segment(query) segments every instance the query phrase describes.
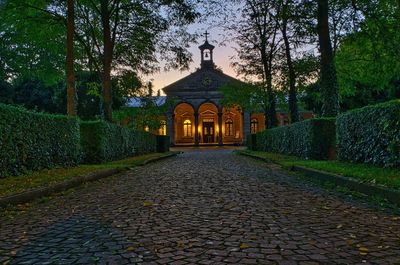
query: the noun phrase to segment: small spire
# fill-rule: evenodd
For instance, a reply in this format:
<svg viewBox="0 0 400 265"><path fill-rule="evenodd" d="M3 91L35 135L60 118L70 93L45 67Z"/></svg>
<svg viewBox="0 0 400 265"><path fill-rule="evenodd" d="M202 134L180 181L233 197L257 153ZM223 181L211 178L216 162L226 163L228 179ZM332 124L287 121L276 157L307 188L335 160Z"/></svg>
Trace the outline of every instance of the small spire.
<svg viewBox="0 0 400 265"><path fill-rule="evenodd" d="M204 33L206 40L207 42L208 40L208 35L210 35L210 33L208 33L207 29L205 33L205 35Z"/></svg>

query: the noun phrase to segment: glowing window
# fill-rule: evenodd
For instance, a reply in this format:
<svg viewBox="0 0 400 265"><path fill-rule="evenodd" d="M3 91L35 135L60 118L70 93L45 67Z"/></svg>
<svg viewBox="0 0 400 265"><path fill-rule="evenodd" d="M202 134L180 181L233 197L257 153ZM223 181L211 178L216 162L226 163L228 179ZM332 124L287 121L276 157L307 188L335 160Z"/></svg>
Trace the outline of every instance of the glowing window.
<svg viewBox="0 0 400 265"><path fill-rule="evenodd" d="M192 125L191 121L187 119L187 120L184 121L183 126L184 133L184 137L191 137L192 135Z"/></svg>
<svg viewBox="0 0 400 265"><path fill-rule="evenodd" d="M227 119L225 122L225 136L233 136L233 123L232 119Z"/></svg>
<svg viewBox="0 0 400 265"><path fill-rule="evenodd" d="M258 131L258 120L256 119L252 119L251 122L251 134L256 134Z"/></svg>
<svg viewBox="0 0 400 265"><path fill-rule="evenodd" d="M161 125L159 129L159 135L166 135L166 122L167 121L163 120L161 121Z"/></svg>

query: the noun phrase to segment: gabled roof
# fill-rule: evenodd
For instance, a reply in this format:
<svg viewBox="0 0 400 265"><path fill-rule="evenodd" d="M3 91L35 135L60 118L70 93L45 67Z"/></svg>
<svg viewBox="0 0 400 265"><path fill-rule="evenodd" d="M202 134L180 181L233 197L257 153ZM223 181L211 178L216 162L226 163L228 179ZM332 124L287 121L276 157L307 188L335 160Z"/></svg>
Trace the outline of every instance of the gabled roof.
<svg viewBox="0 0 400 265"><path fill-rule="evenodd" d="M222 86L232 82L241 82L241 81L223 73L223 72L217 69L213 68L201 68L185 77L163 88L164 93L167 94L179 92L202 91L216 91Z"/></svg>

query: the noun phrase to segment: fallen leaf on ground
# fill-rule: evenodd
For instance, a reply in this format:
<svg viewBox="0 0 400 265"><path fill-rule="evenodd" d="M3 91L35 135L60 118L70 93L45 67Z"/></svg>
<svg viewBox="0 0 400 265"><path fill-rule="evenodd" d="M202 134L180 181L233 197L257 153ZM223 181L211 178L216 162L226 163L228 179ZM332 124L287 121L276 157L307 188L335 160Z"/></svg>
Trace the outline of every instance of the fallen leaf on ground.
<svg viewBox="0 0 400 265"><path fill-rule="evenodd" d="M250 246L244 243L243 242L240 246L240 249L246 249L250 247Z"/></svg>
<svg viewBox="0 0 400 265"><path fill-rule="evenodd" d="M184 248L184 246L185 246L183 242L179 241L177 243L177 248Z"/></svg>
<svg viewBox="0 0 400 265"><path fill-rule="evenodd" d="M368 253L368 248L364 247L359 247L359 254L362 255L367 255Z"/></svg>
<svg viewBox="0 0 400 265"><path fill-rule="evenodd" d="M143 204L144 207L148 207L153 206L153 203L149 201L144 201Z"/></svg>
<svg viewBox="0 0 400 265"><path fill-rule="evenodd" d="M133 246L129 246L127 249L127 251L134 251L135 249Z"/></svg>
<svg viewBox="0 0 400 265"><path fill-rule="evenodd" d="M360 247L359 250L361 252L368 252L368 248L364 247Z"/></svg>

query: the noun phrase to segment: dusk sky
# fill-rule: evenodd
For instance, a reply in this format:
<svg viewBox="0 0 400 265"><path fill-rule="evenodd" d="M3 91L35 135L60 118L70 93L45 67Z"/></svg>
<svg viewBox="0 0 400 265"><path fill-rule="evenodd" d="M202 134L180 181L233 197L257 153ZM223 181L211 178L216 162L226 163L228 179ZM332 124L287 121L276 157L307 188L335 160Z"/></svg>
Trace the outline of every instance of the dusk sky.
<svg viewBox="0 0 400 265"><path fill-rule="evenodd" d="M198 25L194 25L189 29L193 31L205 32L206 28L210 34L208 38L210 43L215 46L214 53L214 62L216 66L222 68L223 72L231 76L236 77L236 73L235 72L230 65L230 57L235 55L235 51L232 47L235 43L226 43L225 45L221 46L222 39L220 30L216 28L212 29L203 27ZM162 70L158 73L147 77L145 79L149 80L153 79L154 91L156 91L186 76L195 71L196 68L200 67L200 51L197 47L205 42L205 37L202 36L197 39L198 43L191 46L190 49L193 55L193 61L190 65L190 70L181 72L181 71L172 70L167 72Z"/></svg>

